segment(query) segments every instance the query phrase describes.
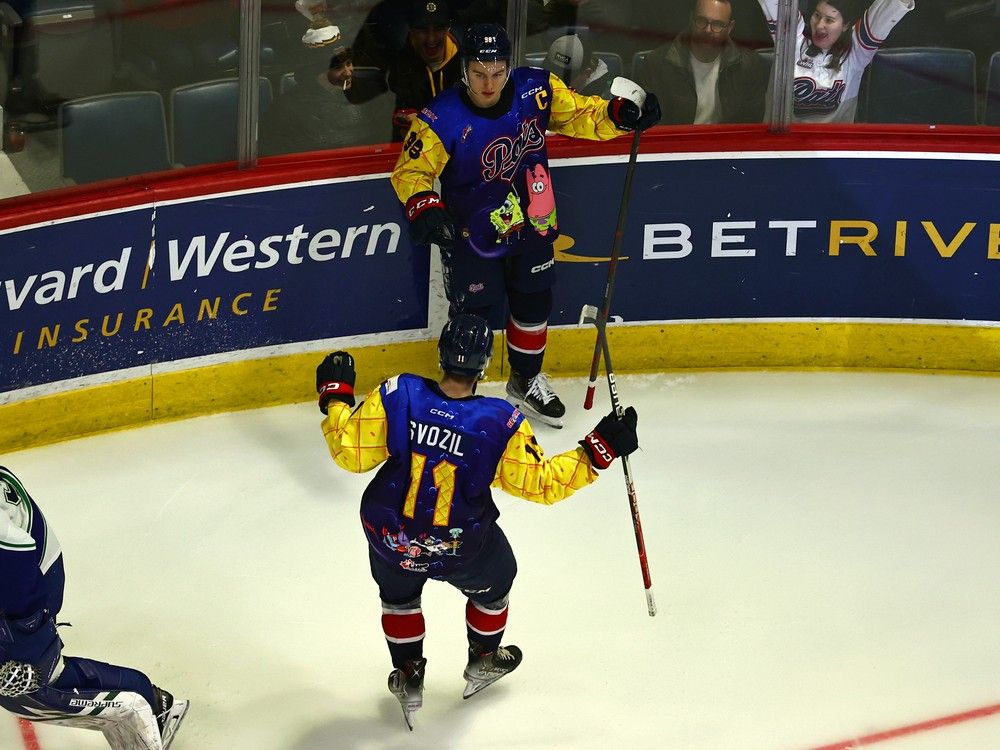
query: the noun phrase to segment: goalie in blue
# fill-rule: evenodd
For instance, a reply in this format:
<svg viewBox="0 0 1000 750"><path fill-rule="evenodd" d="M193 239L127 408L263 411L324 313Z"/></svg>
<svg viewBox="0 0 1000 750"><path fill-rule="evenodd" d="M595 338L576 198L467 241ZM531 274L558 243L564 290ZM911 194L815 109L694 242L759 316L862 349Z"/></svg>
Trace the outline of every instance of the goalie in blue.
<svg viewBox="0 0 1000 750"><path fill-rule="evenodd" d="M65 578L61 546L34 499L10 470L0 466L0 613L0 706L22 719L102 731L112 750L168 750L186 713L189 702L175 699L170 693L153 685L146 675L136 670L78 657L64 656L55 620L62 606Z"/></svg>

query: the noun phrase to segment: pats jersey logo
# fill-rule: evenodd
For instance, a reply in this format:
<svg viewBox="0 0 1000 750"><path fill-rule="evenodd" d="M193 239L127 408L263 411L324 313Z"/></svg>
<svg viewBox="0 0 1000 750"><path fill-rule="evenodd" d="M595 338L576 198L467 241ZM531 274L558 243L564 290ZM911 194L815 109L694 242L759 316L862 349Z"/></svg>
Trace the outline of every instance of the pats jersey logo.
<svg viewBox="0 0 1000 750"><path fill-rule="evenodd" d="M522 121L519 134L514 138L503 136L491 141L483 150L481 160L483 182L489 182L499 178L510 183L525 154L543 149L545 144L543 132L539 126L537 118L533 118Z"/></svg>
<svg viewBox="0 0 1000 750"><path fill-rule="evenodd" d="M800 77L795 79L793 83L794 101L794 110L797 115L804 115L827 114L835 111L840 105L846 86L844 80L836 80L831 87L827 88L820 87L814 79L807 77Z"/></svg>

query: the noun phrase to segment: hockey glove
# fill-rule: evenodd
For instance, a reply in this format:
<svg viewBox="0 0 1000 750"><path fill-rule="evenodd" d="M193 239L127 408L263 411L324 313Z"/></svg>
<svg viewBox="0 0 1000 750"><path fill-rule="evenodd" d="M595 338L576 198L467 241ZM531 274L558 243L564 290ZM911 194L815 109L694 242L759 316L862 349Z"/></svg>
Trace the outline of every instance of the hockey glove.
<svg viewBox="0 0 1000 750"><path fill-rule="evenodd" d="M437 193L432 191L423 191L412 196L406 203L406 214L409 221L411 243L416 245L432 243L436 244L443 248L449 248L454 244L455 228L453 221Z"/></svg>
<svg viewBox="0 0 1000 750"><path fill-rule="evenodd" d="M341 401L352 407L355 405L354 387L356 378L355 365L353 358L349 353L342 351L328 354L316 369L316 389L319 396L319 407L323 414L327 414L329 400L335 400Z"/></svg>
<svg viewBox="0 0 1000 750"><path fill-rule="evenodd" d="M601 419L597 426L580 443L587 453L595 469L606 469L616 457L629 455L638 448L638 440L636 431L637 413L633 407L628 407L620 420L613 411Z"/></svg>
<svg viewBox="0 0 1000 750"><path fill-rule="evenodd" d="M641 110L633 101L623 97L616 97L609 102L608 107L609 116L614 124L621 130L630 131L638 130L643 132L657 123L661 118L661 109L657 98L655 94L648 92Z"/></svg>
<svg viewBox="0 0 1000 750"><path fill-rule="evenodd" d="M413 120L418 113L418 109L408 108L399 108L394 111L392 117L393 124L400 135L405 137L409 130Z"/></svg>

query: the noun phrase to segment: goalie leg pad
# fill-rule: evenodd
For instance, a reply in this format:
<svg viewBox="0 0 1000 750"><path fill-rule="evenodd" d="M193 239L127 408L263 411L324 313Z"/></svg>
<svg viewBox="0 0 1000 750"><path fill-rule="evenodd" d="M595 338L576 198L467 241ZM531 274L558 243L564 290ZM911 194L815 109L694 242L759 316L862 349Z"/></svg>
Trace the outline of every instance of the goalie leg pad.
<svg viewBox="0 0 1000 750"><path fill-rule="evenodd" d="M144 696L134 692L111 690L62 690L52 687L43 687L18 699L0 699L0 705L21 718L64 726L101 731L113 750L162 750L159 729L152 708Z"/></svg>

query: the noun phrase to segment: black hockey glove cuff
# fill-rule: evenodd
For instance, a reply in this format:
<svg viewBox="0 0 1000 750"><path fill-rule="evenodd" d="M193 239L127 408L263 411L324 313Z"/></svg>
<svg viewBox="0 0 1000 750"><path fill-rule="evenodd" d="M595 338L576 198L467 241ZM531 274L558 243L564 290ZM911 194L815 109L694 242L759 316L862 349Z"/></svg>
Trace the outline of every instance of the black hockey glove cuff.
<svg viewBox="0 0 1000 750"><path fill-rule="evenodd" d="M408 200L405 207L410 229L410 237L413 244L424 244L433 243L443 247L450 247L454 244L455 232L455 226L439 195L432 191L424 191L415 194Z"/></svg>
<svg viewBox="0 0 1000 750"><path fill-rule="evenodd" d="M644 104L641 109L631 100L621 97L615 97L608 103L608 113L612 121L619 129L627 131L644 131L659 122L662 115L659 103L655 94L647 92Z"/></svg>
<svg viewBox="0 0 1000 750"><path fill-rule="evenodd" d="M633 407L628 407L624 412L622 418L618 419L614 412L603 417L595 428L580 443L587 453L594 468L599 470L607 468L616 457L629 455L638 448L638 440L636 431L637 413Z"/></svg>
<svg viewBox="0 0 1000 750"><path fill-rule="evenodd" d="M316 389L319 396L318 404L321 412L327 414L329 400L339 400L353 407L355 403L354 387L356 378L355 366L353 358L349 353L342 351L328 354L316 369Z"/></svg>

